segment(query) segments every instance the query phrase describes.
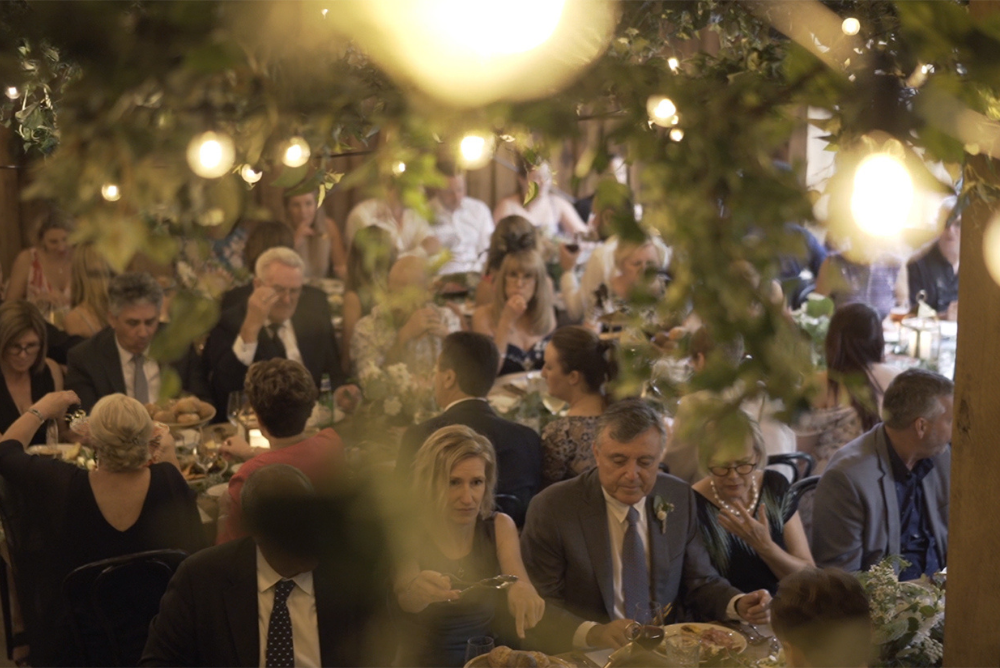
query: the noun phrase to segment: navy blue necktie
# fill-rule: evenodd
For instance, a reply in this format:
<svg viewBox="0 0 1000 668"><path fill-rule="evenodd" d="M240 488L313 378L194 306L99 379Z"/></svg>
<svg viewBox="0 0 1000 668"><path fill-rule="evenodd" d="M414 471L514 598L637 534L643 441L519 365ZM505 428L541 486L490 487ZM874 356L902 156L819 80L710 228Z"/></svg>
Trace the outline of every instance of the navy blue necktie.
<svg viewBox="0 0 1000 668"><path fill-rule="evenodd" d="M291 580L281 580L275 586L274 601L268 626L265 659L266 668L294 668L294 645L290 615L287 605L287 599L295 586L295 582Z"/></svg>
<svg viewBox="0 0 1000 668"><path fill-rule="evenodd" d="M639 610L644 612L648 610L650 601L649 580L647 562L639 529L637 525L639 517L638 511L634 507L630 507L627 516L628 527L625 531L621 558L622 566L622 573L621 577L624 602L624 608L623 612L626 619L635 619Z"/></svg>

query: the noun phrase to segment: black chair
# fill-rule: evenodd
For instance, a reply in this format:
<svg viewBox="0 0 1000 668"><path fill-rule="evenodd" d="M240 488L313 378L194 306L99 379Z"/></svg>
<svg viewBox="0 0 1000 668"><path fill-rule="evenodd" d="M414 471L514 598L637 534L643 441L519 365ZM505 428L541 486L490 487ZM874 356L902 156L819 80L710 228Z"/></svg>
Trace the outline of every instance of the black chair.
<svg viewBox="0 0 1000 668"><path fill-rule="evenodd" d="M786 511L784 516L789 517L797 511L802 521L807 539L811 542L812 517L813 513L813 499L816 487L821 476L806 477L791 485L787 493L785 501Z"/></svg>
<svg viewBox="0 0 1000 668"><path fill-rule="evenodd" d="M794 484L802 479L810 476L815 466L815 460L810 454L802 452L783 453L785 454L770 455L768 458L767 467L786 466L790 468L793 474L791 481Z"/></svg>
<svg viewBox="0 0 1000 668"><path fill-rule="evenodd" d="M172 576L187 554L179 550L154 550L97 561L78 567L67 575L63 583L63 590L69 609L75 645L86 666L137 666L147 638L150 621L158 612L160 601Z"/></svg>
<svg viewBox="0 0 1000 668"><path fill-rule="evenodd" d="M526 513L526 509L520 498L509 494L495 494L495 506L498 511L506 514L512 518L518 528L523 527Z"/></svg>

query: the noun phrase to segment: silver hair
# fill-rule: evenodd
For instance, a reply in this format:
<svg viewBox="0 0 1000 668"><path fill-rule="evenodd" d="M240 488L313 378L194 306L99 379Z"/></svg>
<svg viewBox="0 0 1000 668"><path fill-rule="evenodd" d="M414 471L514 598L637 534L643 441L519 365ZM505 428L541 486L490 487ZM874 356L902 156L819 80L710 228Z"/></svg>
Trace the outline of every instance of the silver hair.
<svg viewBox="0 0 1000 668"><path fill-rule="evenodd" d="M665 447L666 439L666 432L660 412L649 403L641 399L632 397L624 399L610 405L606 411L600 416L597 426L597 443L608 437L619 443L629 443L650 429L655 429L659 435L661 443L661 447Z"/></svg>
<svg viewBox="0 0 1000 668"><path fill-rule="evenodd" d="M301 256L292 249L283 247L274 247L265 251L258 257L255 267L255 277L262 280L269 266L275 263L279 263L285 266L305 272L305 264Z"/></svg>
<svg viewBox="0 0 1000 668"><path fill-rule="evenodd" d="M942 375L921 369L909 369L896 376L886 390L883 399L882 415L885 426L898 430L907 429L919 418L934 420L945 410L938 399L952 396L954 391L954 383Z"/></svg>
<svg viewBox="0 0 1000 668"><path fill-rule="evenodd" d="M148 272L126 272L115 277L108 283L108 295L109 311L116 316L124 309L144 302L153 305L159 310L163 302L163 291L160 285Z"/></svg>
<svg viewBox="0 0 1000 668"><path fill-rule="evenodd" d="M100 467L105 470L115 472L137 470L147 464L150 458L149 443L153 433L153 423L145 407L138 401L123 394L113 394L104 397L95 404L87 424Z"/></svg>

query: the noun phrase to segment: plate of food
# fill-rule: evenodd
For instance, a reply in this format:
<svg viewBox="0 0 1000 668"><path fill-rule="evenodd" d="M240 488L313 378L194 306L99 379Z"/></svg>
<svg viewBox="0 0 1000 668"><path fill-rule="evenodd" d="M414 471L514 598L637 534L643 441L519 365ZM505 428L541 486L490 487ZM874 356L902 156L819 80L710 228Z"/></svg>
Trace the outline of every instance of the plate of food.
<svg viewBox="0 0 1000 668"><path fill-rule="evenodd" d="M726 655L728 651L737 654L743 652L747 647L747 639L737 631L719 625L706 623L685 623L669 625L664 627L664 642L668 638L678 635L686 635L697 640L701 648L701 661L705 662L721 655ZM664 645L657 649L662 653Z"/></svg>
<svg viewBox="0 0 1000 668"><path fill-rule="evenodd" d="M216 410L214 406L195 397L190 396L156 403L146 404L146 408L153 420L163 423L172 430L183 429L197 429L211 421L216 416Z"/></svg>
<svg viewBox="0 0 1000 668"><path fill-rule="evenodd" d="M81 444L41 444L29 446L26 450L26 454L54 458L59 458L65 461L74 461L81 452Z"/></svg>
<svg viewBox="0 0 1000 668"><path fill-rule="evenodd" d="M571 664L562 659L536 651L518 651L506 646L500 646L493 649L490 653L476 657L465 664L465 668L517 668L534 667L545 668L549 667L572 668Z"/></svg>

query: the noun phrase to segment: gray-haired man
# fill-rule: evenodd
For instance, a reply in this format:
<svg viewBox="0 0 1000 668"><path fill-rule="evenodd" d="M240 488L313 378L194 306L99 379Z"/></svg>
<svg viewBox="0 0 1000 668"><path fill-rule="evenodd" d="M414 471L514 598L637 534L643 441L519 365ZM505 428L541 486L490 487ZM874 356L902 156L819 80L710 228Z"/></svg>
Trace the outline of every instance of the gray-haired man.
<svg viewBox="0 0 1000 668"><path fill-rule="evenodd" d="M114 278L108 285L109 309L109 326L70 350L67 357L68 369L65 387L76 391L85 410L89 411L100 397L115 393L123 393L144 403L156 402L160 398L161 378L161 364L149 356L149 349L158 328L163 296L162 288L149 273L125 273ZM189 351L188 355L175 365L181 375L184 389L205 398L208 393L200 374L185 373L184 369L197 369L197 365L191 364L189 358L193 353Z"/></svg>
<svg viewBox="0 0 1000 668"><path fill-rule="evenodd" d="M703 620L744 619L752 623L767 622L770 597L765 589L744 595L716 572L700 537L693 490L681 480L657 471L665 448L665 431L660 414L640 399L626 399L611 405L600 419L594 450L597 467L574 479L558 483L542 491L531 501L520 543L527 571L540 594L552 603L536 633L551 652L593 646L616 647L626 643L626 627L655 600L660 605L677 603L675 610L683 605L685 615Z"/></svg>
<svg viewBox="0 0 1000 668"><path fill-rule="evenodd" d="M884 422L845 446L832 458L817 487L813 518L812 549L817 565L838 567L848 571L865 571L888 555L900 555L912 564L900 574L901 579L913 579L924 573L930 574L946 566L953 396L953 383L942 375L911 368L895 378L885 392L882 411Z"/></svg>

